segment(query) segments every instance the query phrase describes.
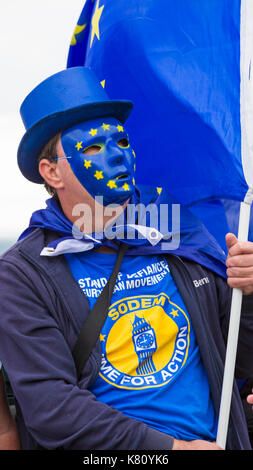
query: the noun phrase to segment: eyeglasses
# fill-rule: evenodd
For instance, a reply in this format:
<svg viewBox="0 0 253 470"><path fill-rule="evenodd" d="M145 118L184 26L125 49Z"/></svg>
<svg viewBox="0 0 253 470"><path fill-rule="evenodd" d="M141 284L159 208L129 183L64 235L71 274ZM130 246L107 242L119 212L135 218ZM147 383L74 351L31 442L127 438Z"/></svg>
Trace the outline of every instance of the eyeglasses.
<svg viewBox="0 0 253 470"><path fill-rule="evenodd" d="M69 156L67 157L56 157L50 160L50 161L54 161L62 159L70 159L73 157ZM44 158L48 159L48 156L42 156L41 159Z"/></svg>

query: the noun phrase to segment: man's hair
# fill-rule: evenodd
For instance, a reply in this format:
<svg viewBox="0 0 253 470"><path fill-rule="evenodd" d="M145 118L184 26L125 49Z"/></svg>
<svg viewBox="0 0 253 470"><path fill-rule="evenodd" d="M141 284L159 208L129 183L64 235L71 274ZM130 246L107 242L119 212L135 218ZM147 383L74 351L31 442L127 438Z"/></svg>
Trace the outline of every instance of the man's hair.
<svg viewBox="0 0 253 470"><path fill-rule="evenodd" d="M50 161L51 161L56 158L57 158L57 147L56 149L58 139L59 139L61 134L59 133L56 135L48 141L42 149L39 155L38 160L38 166L40 162L44 158ZM52 187L45 181L44 182L44 186L48 193L52 196L58 199L58 197L56 189Z"/></svg>

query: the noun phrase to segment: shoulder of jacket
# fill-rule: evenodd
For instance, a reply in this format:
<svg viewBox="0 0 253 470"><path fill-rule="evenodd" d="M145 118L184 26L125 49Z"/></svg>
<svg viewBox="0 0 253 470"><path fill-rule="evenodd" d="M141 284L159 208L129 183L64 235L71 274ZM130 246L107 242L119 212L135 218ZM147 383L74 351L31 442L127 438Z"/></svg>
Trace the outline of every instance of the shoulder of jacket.
<svg viewBox="0 0 253 470"><path fill-rule="evenodd" d="M188 273L189 280L191 279L193 286L198 290L203 286L215 287L215 289L218 284L220 287L224 286L224 290L228 288L226 281L226 279L221 276L203 265L194 261L181 257L176 257L177 262L177 266L181 265Z"/></svg>
<svg viewBox="0 0 253 470"><path fill-rule="evenodd" d="M7 250L0 256L0 261L2 265L6 263L6 264L19 265L25 262L24 256L21 255L27 253L34 258L39 258L41 252L46 243L47 231L41 228L36 228L33 232L28 235L23 239L19 240L15 243Z"/></svg>
<svg viewBox="0 0 253 470"><path fill-rule="evenodd" d="M44 239L44 234L42 229L38 228L25 237L25 238L17 241L3 253L2 253L0 257L0 261L8 261L24 247L29 246L30 248L34 248L35 246L39 246L43 245Z"/></svg>

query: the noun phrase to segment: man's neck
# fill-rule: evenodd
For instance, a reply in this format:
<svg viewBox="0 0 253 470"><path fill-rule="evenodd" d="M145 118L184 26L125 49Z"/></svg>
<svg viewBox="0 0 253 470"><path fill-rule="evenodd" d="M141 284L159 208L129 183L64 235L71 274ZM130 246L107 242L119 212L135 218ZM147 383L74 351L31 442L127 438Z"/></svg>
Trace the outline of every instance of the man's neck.
<svg viewBox="0 0 253 470"><path fill-rule="evenodd" d="M93 250L96 252L108 254L114 254L117 252L111 248L104 246L102 246Z"/></svg>
<svg viewBox="0 0 253 470"><path fill-rule="evenodd" d="M64 214L71 223L77 227L77 229L86 234L97 233L103 232L105 228L113 224L118 217L123 213L129 201L128 199L123 205L119 205L112 207L103 206L93 199L82 202L68 203L66 204L59 199L60 204Z"/></svg>

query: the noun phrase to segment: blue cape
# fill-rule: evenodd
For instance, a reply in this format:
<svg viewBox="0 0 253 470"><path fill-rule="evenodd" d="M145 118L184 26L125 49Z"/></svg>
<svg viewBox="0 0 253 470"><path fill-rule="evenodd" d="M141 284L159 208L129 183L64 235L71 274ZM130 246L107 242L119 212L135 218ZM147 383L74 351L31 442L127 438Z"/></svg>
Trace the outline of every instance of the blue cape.
<svg viewBox="0 0 253 470"><path fill-rule="evenodd" d="M201 221L184 206L180 205L180 242L178 247L174 250L170 249L170 243L167 244L168 248L162 249L163 239L153 246L146 238L139 239L139 238L129 240L120 238L111 240L105 237L99 240L104 246L116 248L121 240L130 245L127 254L130 255L141 255L169 253L183 257L198 263L202 265L225 278L226 278L226 267L225 263L226 255L215 239L208 231ZM54 247L61 241L67 239L74 239L72 231L73 227L72 223L66 218L60 206L54 198L46 200L47 208L36 211L32 214L28 228L20 235L19 240L25 237L38 227L53 231L59 233L59 239L53 242L50 246ZM172 232L173 226L171 218L171 208L173 204L179 204L164 188L159 194L156 187L138 186L129 203L136 206L140 204L147 208L148 204L154 204L159 214L162 208L166 203L168 206L168 221L167 234ZM150 215L147 211L146 226L150 227ZM82 243L87 243L87 239L82 239ZM96 239L96 233L91 235Z"/></svg>

